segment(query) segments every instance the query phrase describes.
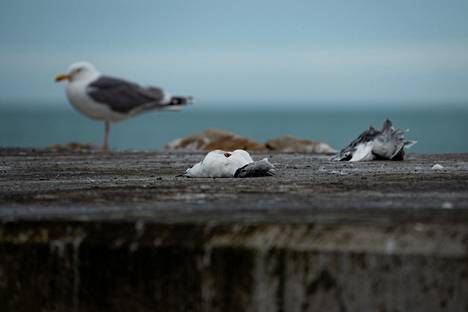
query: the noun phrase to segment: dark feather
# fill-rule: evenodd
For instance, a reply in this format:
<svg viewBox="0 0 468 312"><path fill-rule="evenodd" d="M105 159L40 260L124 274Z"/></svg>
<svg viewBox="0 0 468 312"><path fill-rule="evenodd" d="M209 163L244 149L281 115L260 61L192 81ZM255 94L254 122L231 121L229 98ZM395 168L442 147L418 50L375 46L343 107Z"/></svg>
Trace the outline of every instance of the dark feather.
<svg viewBox="0 0 468 312"><path fill-rule="evenodd" d="M163 106L164 92L162 89L155 87L143 87L131 82L106 76L102 76L90 84L87 90L88 95L95 101L108 105L113 111L121 113L127 113L133 111L141 111Z"/></svg>
<svg viewBox="0 0 468 312"><path fill-rule="evenodd" d="M253 162L246 165L236 170L234 177L238 178L251 177L273 176L274 174L274 166L266 159L261 159L263 160Z"/></svg>

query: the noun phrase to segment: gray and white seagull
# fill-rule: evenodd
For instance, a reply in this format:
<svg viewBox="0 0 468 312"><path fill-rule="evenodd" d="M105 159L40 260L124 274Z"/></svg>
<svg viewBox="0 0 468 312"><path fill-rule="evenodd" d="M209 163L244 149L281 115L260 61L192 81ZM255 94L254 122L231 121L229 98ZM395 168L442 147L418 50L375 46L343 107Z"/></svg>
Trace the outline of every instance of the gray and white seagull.
<svg viewBox="0 0 468 312"><path fill-rule="evenodd" d="M108 145L108 139L110 128L110 123L120 121L141 113L149 111L169 109L176 110L192 101L192 96L172 96L164 90L158 87L151 86L145 87L129 81L104 75L98 72L93 65L87 62L78 62L71 65L66 74L58 75L55 79L56 82L67 80L66 93L68 99L74 108L88 117L97 120L105 121L105 128L104 139L102 149L107 151Z"/></svg>
<svg viewBox="0 0 468 312"><path fill-rule="evenodd" d="M405 148L408 148L417 143L418 141L406 140L404 134L405 131L393 127L391 120L387 119L384 122L381 130L376 129L370 125L369 129L363 132L345 148L344 148L336 155L331 159L342 161L357 161L380 160L403 160L405 155Z"/></svg>

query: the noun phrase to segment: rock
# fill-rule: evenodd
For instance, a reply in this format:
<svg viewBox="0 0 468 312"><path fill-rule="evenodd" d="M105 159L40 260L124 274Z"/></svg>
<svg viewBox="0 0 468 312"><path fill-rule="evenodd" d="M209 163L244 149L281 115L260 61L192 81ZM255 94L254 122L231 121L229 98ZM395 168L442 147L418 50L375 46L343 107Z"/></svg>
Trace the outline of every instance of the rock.
<svg viewBox="0 0 468 312"><path fill-rule="evenodd" d="M266 148L276 151L287 152L307 153L324 154L333 154L337 152L329 145L325 143L316 141L307 140L299 139L289 136L285 136L270 140L266 142Z"/></svg>
<svg viewBox="0 0 468 312"><path fill-rule="evenodd" d="M69 142L71 143L61 144L53 144L48 146L47 149L50 151L56 152L67 151L75 152L88 151L99 150L99 147L95 145L91 144L84 144L73 142Z"/></svg>
<svg viewBox="0 0 468 312"><path fill-rule="evenodd" d="M168 143L165 147L168 150L191 150L189 151L206 150L210 151L218 149L225 150L243 149L253 151L258 151L265 150L265 145L240 136L236 134L215 129L208 129L203 132L198 134L194 134L187 137L174 140Z"/></svg>
<svg viewBox="0 0 468 312"><path fill-rule="evenodd" d="M232 133L216 129L208 129L201 133L191 135L187 137L174 140L168 143L165 147L166 150L210 151L218 149L228 151L232 151L238 149L242 149L252 151L266 151L289 152L323 154L332 154L337 152L329 145L322 142L298 139L290 136L285 136L270 140L265 143L259 143Z"/></svg>

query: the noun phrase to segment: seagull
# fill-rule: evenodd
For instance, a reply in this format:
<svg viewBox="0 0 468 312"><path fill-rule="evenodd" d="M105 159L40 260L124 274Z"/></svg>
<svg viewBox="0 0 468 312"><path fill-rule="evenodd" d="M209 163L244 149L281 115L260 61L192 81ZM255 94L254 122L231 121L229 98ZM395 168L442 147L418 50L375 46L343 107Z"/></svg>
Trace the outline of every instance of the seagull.
<svg viewBox="0 0 468 312"><path fill-rule="evenodd" d="M130 117L147 111L168 109L173 110L178 110L182 106L192 102L192 97L188 96L172 96L164 90L158 87L151 86L145 87L129 81L104 75L97 71L93 65L87 62L78 62L71 65L66 74L60 74L55 79L56 83L67 79L66 94L69 101L75 109L89 118L105 122L105 131L102 149L107 151L110 127L110 123L120 121Z"/></svg>
<svg viewBox="0 0 468 312"><path fill-rule="evenodd" d="M239 149L232 152L228 152L220 150L215 150L208 153L201 162L186 170L185 177L192 177L230 178L234 177L238 178L249 177L270 176L274 175L274 166L265 158L259 161L253 161L253 160L247 151Z"/></svg>
<svg viewBox="0 0 468 312"><path fill-rule="evenodd" d="M335 155L332 159L342 161L355 161L378 160L403 160L405 153L404 148L408 148L417 143L416 141L405 140L403 130L394 128L391 121L387 118L384 122L381 130L378 130L371 126L367 130L360 134L358 138L351 142L348 146L341 150L339 154Z"/></svg>

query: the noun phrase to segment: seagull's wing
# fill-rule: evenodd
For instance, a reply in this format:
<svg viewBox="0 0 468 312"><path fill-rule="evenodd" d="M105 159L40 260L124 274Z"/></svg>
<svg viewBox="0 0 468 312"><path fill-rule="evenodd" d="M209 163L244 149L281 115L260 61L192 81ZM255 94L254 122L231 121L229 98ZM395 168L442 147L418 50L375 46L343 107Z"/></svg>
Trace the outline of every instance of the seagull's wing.
<svg viewBox="0 0 468 312"><path fill-rule="evenodd" d="M403 160L405 152L404 151L404 147L408 148L417 142L405 140L404 130L397 129L392 126L392 122L388 119L386 119L383 125L380 135L376 137L374 147L372 153L379 158L385 159L398 160Z"/></svg>
<svg viewBox="0 0 468 312"><path fill-rule="evenodd" d="M166 105L164 102L165 93L162 89L155 87L143 87L128 81L107 76L101 76L87 86L87 93L94 101L108 105L111 110L121 113L137 112L149 109L160 108Z"/></svg>
<svg viewBox="0 0 468 312"><path fill-rule="evenodd" d="M265 158L259 161L255 161L247 164L242 167L237 169L234 175L234 177L238 178L251 177L272 176L275 175L274 170L274 166L268 161L269 160Z"/></svg>
<svg viewBox="0 0 468 312"><path fill-rule="evenodd" d="M346 147L342 149L339 153L332 158L333 160L348 161L352 159L354 154L360 145L361 148L369 142L372 142L381 132L370 126L369 129L363 132L354 140Z"/></svg>

